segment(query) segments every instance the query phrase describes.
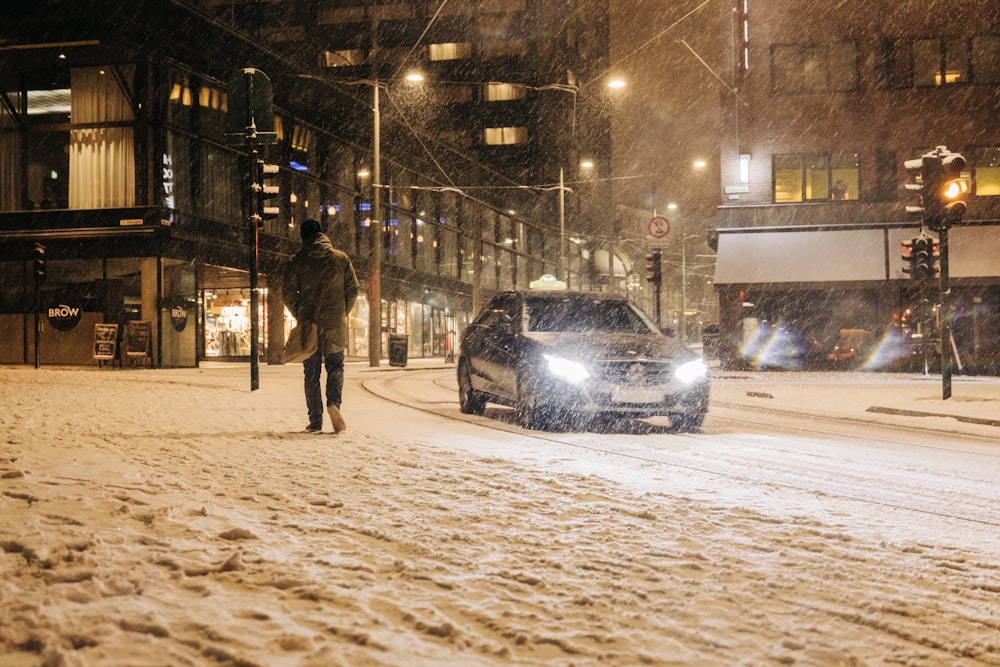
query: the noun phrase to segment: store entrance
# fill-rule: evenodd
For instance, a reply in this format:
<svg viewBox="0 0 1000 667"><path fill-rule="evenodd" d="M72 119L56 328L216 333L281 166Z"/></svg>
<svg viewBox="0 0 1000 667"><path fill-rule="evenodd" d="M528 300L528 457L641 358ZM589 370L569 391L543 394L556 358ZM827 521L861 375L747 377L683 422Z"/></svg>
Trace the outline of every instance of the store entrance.
<svg viewBox="0 0 1000 667"><path fill-rule="evenodd" d="M249 361L251 344L251 292L249 288L249 276L247 272L210 265L201 265L200 270L200 287L198 294L200 309L200 325L199 358L203 360L224 361ZM258 312L260 339L260 350L266 350L267 323L267 287L259 289Z"/></svg>
<svg viewBox="0 0 1000 667"><path fill-rule="evenodd" d="M205 359L214 360L248 360L250 355L250 289L229 288L227 289L201 290L201 300L203 307L204 335L203 342Z"/></svg>

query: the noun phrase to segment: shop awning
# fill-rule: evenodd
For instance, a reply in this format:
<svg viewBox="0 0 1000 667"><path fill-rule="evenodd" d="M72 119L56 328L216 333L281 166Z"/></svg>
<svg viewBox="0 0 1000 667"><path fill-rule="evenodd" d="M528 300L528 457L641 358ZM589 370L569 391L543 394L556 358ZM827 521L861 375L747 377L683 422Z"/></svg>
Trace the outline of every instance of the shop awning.
<svg viewBox="0 0 1000 667"><path fill-rule="evenodd" d="M910 279L903 271L902 243L919 234L919 227L899 225L881 226L749 228L719 230L715 285L734 285L877 281ZM949 273L952 278L1000 277L1000 224L953 227L949 231Z"/></svg>

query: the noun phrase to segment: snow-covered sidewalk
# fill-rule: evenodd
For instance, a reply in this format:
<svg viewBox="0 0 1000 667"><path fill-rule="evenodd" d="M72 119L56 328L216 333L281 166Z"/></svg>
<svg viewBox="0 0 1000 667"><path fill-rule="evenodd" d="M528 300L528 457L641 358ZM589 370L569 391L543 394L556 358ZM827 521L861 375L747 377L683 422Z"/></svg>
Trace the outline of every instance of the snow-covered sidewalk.
<svg viewBox="0 0 1000 667"><path fill-rule="evenodd" d="M807 415L836 417L861 422L913 426L929 430L1000 439L1000 377L952 375L950 399L943 399L943 383L940 375L887 373L831 372L736 372L714 371L712 394L713 403L760 408Z"/></svg>
<svg viewBox="0 0 1000 667"><path fill-rule="evenodd" d="M709 504L674 495L669 488L639 496L597 476L560 474L498 458L469 457L430 444L441 419L391 406L354 386L362 371L349 368L344 412L350 429L342 435L302 435L301 367L262 367L261 390L250 392L245 366L198 369L134 371L0 367L0 667L227 665L237 666L606 665L1000 665L1000 556L955 549L951 544L878 542L808 517L776 517L721 501Z"/></svg>

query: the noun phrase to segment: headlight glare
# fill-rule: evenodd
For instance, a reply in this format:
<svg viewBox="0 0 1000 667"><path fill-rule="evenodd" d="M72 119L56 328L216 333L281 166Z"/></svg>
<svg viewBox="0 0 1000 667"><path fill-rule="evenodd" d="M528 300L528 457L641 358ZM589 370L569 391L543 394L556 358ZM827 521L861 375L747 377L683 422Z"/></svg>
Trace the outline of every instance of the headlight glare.
<svg viewBox="0 0 1000 667"><path fill-rule="evenodd" d="M685 363L676 368L674 374L677 379L686 385L704 379L707 375L708 370L706 365L702 359L696 359Z"/></svg>
<svg viewBox="0 0 1000 667"><path fill-rule="evenodd" d="M590 375L584 365L578 362L564 358L552 355L544 355L549 372L555 376L563 380L573 384L578 384L587 379Z"/></svg>

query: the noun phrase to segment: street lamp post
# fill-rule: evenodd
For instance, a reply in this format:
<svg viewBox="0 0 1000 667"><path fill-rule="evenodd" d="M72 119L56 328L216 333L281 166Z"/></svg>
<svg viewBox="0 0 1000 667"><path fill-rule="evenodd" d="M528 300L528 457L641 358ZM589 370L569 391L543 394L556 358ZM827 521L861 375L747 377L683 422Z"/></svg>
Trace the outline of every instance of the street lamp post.
<svg viewBox="0 0 1000 667"><path fill-rule="evenodd" d="M565 195L566 191L564 167L561 163L559 170L559 228L560 233L559 262L559 277L566 282L568 288L570 284L570 273L567 260L567 246L565 216ZM571 143L575 144L578 86L570 84L550 84L538 86L533 86L525 84L517 84L532 90L541 91L553 90L573 94L573 103L571 121ZM563 155L561 161L562 162L566 159Z"/></svg>
<svg viewBox="0 0 1000 667"><path fill-rule="evenodd" d="M381 279L382 245L381 182L380 129L381 131L379 81L373 81L373 167L372 190L372 217L370 223L370 249L368 302L369 300L369 324L368 353L370 367L380 367L382 330L381 325Z"/></svg>
<svg viewBox="0 0 1000 667"><path fill-rule="evenodd" d="M565 220L565 197L564 168L560 165L559 176L559 212L560 234L560 276L566 283L568 289L569 286L569 273L566 254L567 254Z"/></svg>

